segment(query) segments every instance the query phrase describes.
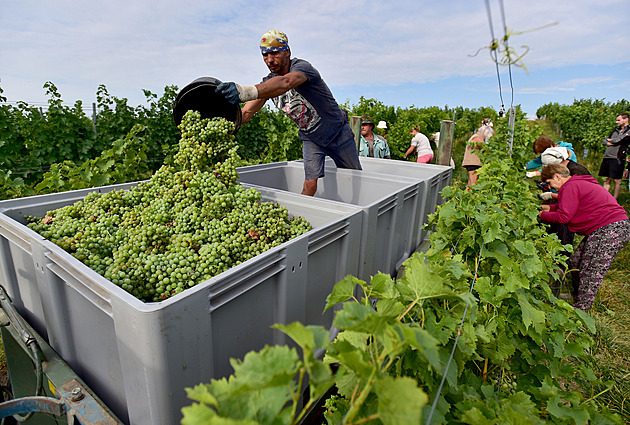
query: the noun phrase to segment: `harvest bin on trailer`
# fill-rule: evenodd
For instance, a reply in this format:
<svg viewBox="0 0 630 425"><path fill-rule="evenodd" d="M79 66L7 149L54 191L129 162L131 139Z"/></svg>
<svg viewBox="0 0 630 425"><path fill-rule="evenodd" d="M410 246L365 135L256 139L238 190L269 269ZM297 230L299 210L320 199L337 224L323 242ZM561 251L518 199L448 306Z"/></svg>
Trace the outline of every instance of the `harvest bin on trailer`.
<svg viewBox="0 0 630 425"><path fill-rule="evenodd" d="M162 302L145 304L87 267L69 254L25 226L25 216L44 216L46 212L82 199L91 191L103 192L129 188L136 183L23 198L0 202L0 277L17 310L109 408L124 422L130 424L179 424L181 407L192 403L185 396L184 388L230 374L229 357L242 358L247 351L261 349L266 344L282 344L288 342L280 332L269 329L273 323L298 322L332 327L333 312L322 313L326 298L335 284L349 274L367 279L378 271L392 272L417 248L419 228L440 199L434 201L436 174L439 191L450 179L450 172L436 166L426 176L416 169L403 170L401 161L361 159L365 171L327 169L314 198L298 195L303 181L302 163L285 163L238 168L244 186L256 186L265 201L279 202L293 215L305 217L314 226L311 231Z"/></svg>
<svg viewBox="0 0 630 425"><path fill-rule="evenodd" d="M326 298L334 284L349 274L356 275L358 270L358 253L356 249L361 240L362 211L354 206L259 188L264 201L277 202L286 207L292 215L305 217L313 226L312 230L166 300L158 303L144 303L89 268L68 253L25 226L25 216L43 217L47 212L82 199L91 191L103 192L128 188L136 183L23 198L0 202L0 277L17 310L124 423L135 424L176 424L181 420L180 408L191 403L186 397L184 388L232 374L229 358L242 358L248 351L261 349L265 344L287 344L283 334L269 327L276 323L299 322L332 327L333 311L322 314Z"/></svg>
<svg viewBox="0 0 630 425"><path fill-rule="evenodd" d="M439 191L450 182L451 171L450 167L434 166L414 168L415 164L400 161L366 158L360 158L364 171L336 168L331 160L327 159L324 177L318 180L317 197L340 203L355 205L361 208L364 215L359 260L359 278L366 281L379 272L394 275L403 263L421 244L427 232L420 229L427 219L427 215L435 211ZM302 161L291 161L242 167L238 168L240 182L295 193L301 193L304 175Z"/></svg>
<svg viewBox="0 0 630 425"><path fill-rule="evenodd" d="M375 173L382 175L390 175L414 179L422 181L424 186L423 206L420 212L420 224L428 223L428 216L436 211L437 205L441 205L444 202L440 195L441 190L450 185L452 180L452 173L453 169L449 166L411 162L407 161L393 161L374 158L364 157L360 157L360 161L364 172ZM428 231L420 226L414 229L418 232L414 244L416 249L425 239ZM330 158L326 158L325 166L327 170L335 167L334 163Z"/></svg>

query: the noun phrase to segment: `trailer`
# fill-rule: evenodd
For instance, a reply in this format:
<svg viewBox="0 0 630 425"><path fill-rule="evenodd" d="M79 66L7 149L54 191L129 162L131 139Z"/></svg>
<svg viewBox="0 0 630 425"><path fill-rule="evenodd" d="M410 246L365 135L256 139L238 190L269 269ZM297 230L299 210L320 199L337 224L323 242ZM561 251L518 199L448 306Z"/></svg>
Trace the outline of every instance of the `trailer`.
<svg viewBox="0 0 630 425"><path fill-rule="evenodd" d="M78 201L94 190L100 192L130 188L134 183L16 199L0 202L0 279L7 307L15 318L2 331L10 374L10 391L15 398L44 397L27 423L57 423L64 414L68 423L175 424L181 420L181 408L189 404L184 388L231 375L230 358L242 358L246 352L274 344L291 344L284 334L271 328L271 324L297 322L327 327L334 337L333 310L322 314L326 298L335 284L349 274L365 280L380 271L394 276L403 261L426 242L425 220L441 201L439 191L451 181L452 168L443 166L401 167L401 161L361 158L364 171L327 169L314 198L300 195L301 188L289 183L300 164L286 162L238 168L242 184L260 191L263 199L285 205L290 214L302 216L311 222L312 230L162 302L144 303L92 270L65 251L26 227L25 216L43 216L48 211ZM107 422L75 415L76 408L102 413ZM31 350L20 336L22 327L39 348ZM46 403L58 406L54 413L41 414ZM51 373L56 366L66 368L62 379ZM39 375L36 350L45 354ZM29 382L42 374L42 385Z"/></svg>
<svg viewBox="0 0 630 425"><path fill-rule="evenodd" d="M4 424L12 420L22 423L46 425L61 424L121 425L123 424L98 397L49 345L19 314L0 282L0 330L10 379L3 387L4 402L0 404L0 418L6 418Z"/></svg>

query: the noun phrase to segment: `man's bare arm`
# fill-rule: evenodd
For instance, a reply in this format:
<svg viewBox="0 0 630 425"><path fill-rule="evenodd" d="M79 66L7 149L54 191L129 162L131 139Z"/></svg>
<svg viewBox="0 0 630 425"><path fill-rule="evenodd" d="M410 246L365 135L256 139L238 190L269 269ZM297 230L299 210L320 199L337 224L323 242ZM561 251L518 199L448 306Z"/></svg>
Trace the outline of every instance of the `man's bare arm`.
<svg viewBox="0 0 630 425"><path fill-rule="evenodd" d="M257 99L248 102L244 105L241 111L242 113L242 124L246 123L252 118L254 114L260 110L265 103L267 99Z"/></svg>
<svg viewBox="0 0 630 425"><path fill-rule="evenodd" d="M293 71L281 76L275 76L264 82L256 85L258 92L258 99L267 99L278 96L307 81L307 77L301 72Z"/></svg>
<svg viewBox="0 0 630 425"><path fill-rule="evenodd" d="M291 89L307 81L307 77L300 72L293 71L282 76L275 76L264 82L255 86L258 91L258 98L254 100L247 102L242 109L242 122L243 124L249 121L257 111L261 109L267 99L278 96L285 93Z"/></svg>

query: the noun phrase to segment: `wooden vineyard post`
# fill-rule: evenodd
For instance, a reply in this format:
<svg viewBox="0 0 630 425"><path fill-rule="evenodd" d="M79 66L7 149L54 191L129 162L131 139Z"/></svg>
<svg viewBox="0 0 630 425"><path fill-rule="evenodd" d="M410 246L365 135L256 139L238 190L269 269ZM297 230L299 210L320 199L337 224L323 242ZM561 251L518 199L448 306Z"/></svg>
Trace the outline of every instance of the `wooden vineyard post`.
<svg viewBox="0 0 630 425"><path fill-rule="evenodd" d="M454 137L454 130L455 126L454 121L448 120L442 120L441 123L440 134L438 144L436 151L436 164L441 165L450 165L452 150L452 145Z"/></svg>
<svg viewBox="0 0 630 425"><path fill-rule="evenodd" d="M357 148L357 152L359 149L360 140L361 134L361 128L362 118L359 116L351 116L350 119L350 125L355 136L355 143Z"/></svg>

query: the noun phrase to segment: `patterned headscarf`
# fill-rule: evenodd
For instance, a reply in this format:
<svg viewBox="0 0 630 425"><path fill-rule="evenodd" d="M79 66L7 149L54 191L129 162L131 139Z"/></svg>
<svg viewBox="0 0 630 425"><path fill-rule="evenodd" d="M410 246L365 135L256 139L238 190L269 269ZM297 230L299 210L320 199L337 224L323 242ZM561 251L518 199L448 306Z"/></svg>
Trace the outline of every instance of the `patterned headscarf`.
<svg viewBox="0 0 630 425"><path fill-rule="evenodd" d="M283 33L277 30L270 30L263 35L260 42L260 48L262 54L280 51L289 50L288 37Z"/></svg>

